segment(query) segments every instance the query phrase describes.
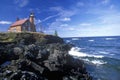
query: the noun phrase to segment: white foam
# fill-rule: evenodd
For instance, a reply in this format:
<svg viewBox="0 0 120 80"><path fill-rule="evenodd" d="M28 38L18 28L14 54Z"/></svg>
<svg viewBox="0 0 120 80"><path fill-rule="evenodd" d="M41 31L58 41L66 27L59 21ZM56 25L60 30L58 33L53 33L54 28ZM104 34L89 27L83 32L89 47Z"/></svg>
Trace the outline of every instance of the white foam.
<svg viewBox="0 0 120 80"><path fill-rule="evenodd" d="M70 55L80 57L86 57L88 55L86 54L78 51L80 51L80 48L74 47L72 48L71 49L69 52Z"/></svg>
<svg viewBox="0 0 120 80"><path fill-rule="evenodd" d="M70 55L80 57L86 57L87 55L87 54L80 52L80 48L76 47L75 47L71 48L71 50L69 52Z"/></svg>
<svg viewBox="0 0 120 80"><path fill-rule="evenodd" d="M81 59L87 62L90 62L90 60L88 59Z"/></svg>
<svg viewBox="0 0 120 80"><path fill-rule="evenodd" d="M107 40L112 40L116 38L114 38L104 38Z"/></svg>
<svg viewBox="0 0 120 80"><path fill-rule="evenodd" d="M81 50L81 49L77 47L75 47L71 48L71 50L69 52L70 55L80 57L93 57L98 58L102 58L105 57L101 55L97 55L87 54L79 51Z"/></svg>
<svg viewBox="0 0 120 80"><path fill-rule="evenodd" d="M95 40L88 40L89 42L93 42Z"/></svg>
<svg viewBox="0 0 120 80"><path fill-rule="evenodd" d="M108 63L101 60L93 60L85 59L81 59L88 63L96 65L102 65Z"/></svg>
<svg viewBox="0 0 120 80"><path fill-rule="evenodd" d="M85 54L87 53L80 52L81 48L75 47L71 48L71 50L69 52L70 55L79 57L86 62L90 63L91 64L97 65L97 66L108 63L103 61L102 60L98 60L99 58L103 58L105 56L99 55L91 55L93 54L89 55L91 54ZM91 59L93 60L86 58L83 57L95 57L97 59Z"/></svg>
<svg viewBox="0 0 120 80"><path fill-rule="evenodd" d="M107 62L100 60L95 60L97 59L93 60L87 59L81 59L84 61L89 64L93 64L97 66L102 65L107 63Z"/></svg>
<svg viewBox="0 0 120 80"><path fill-rule="evenodd" d="M92 57L99 58L103 58L105 56L101 55L90 55L87 57Z"/></svg>
<svg viewBox="0 0 120 80"><path fill-rule="evenodd" d="M109 54L113 56L114 55L116 54Z"/></svg>
<svg viewBox="0 0 120 80"><path fill-rule="evenodd" d="M96 65L100 65L108 63L101 60L92 60L91 62Z"/></svg>
<svg viewBox="0 0 120 80"><path fill-rule="evenodd" d="M110 54L107 52L103 51L99 51L99 53L104 54Z"/></svg>
<svg viewBox="0 0 120 80"><path fill-rule="evenodd" d="M67 43L71 42L69 41L71 40L66 40Z"/></svg>
<svg viewBox="0 0 120 80"><path fill-rule="evenodd" d="M72 38L72 40L79 40L79 38Z"/></svg>

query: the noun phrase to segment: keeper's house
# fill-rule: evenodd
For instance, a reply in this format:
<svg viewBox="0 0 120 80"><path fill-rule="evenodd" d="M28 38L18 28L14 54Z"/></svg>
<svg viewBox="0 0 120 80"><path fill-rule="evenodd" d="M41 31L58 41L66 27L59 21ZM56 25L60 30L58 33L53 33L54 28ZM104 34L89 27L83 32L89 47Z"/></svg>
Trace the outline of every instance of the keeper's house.
<svg viewBox="0 0 120 80"><path fill-rule="evenodd" d="M31 13L29 19L21 19L21 20L17 18L16 22L15 22L9 27L8 31L11 32L20 32L25 31L36 32L36 28L34 22L34 15L35 14Z"/></svg>

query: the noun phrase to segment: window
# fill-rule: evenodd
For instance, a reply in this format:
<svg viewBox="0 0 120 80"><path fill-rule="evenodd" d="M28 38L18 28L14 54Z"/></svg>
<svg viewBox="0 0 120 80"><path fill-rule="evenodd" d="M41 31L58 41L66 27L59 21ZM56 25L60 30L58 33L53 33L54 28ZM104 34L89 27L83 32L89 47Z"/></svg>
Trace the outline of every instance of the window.
<svg viewBox="0 0 120 80"><path fill-rule="evenodd" d="M28 31L31 31L30 23L28 21Z"/></svg>
<svg viewBox="0 0 120 80"><path fill-rule="evenodd" d="M25 26L21 26L23 27L23 31L27 30L26 29L26 27Z"/></svg>
<svg viewBox="0 0 120 80"><path fill-rule="evenodd" d="M31 31L31 29L29 25L28 27L28 31Z"/></svg>
<svg viewBox="0 0 120 80"><path fill-rule="evenodd" d="M13 28L13 31L16 32L16 28L17 27Z"/></svg>
<svg viewBox="0 0 120 80"><path fill-rule="evenodd" d="M26 21L25 26L28 26L28 22L27 23Z"/></svg>

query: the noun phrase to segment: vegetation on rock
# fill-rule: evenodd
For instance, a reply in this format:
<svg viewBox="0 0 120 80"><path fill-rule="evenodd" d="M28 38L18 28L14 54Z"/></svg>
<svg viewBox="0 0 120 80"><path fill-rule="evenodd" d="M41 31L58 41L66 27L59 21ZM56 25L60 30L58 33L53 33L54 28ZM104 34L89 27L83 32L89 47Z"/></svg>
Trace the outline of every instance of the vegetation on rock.
<svg viewBox="0 0 120 80"><path fill-rule="evenodd" d="M58 36L58 31L57 33L56 29L54 35L57 36Z"/></svg>
<svg viewBox="0 0 120 80"><path fill-rule="evenodd" d="M6 33L0 33L0 43L4 42L8 43L13 42L19 43L17 44L21 43L25 44L25 45L37 43L37 44L40 43L38 44L49 43L63 43L63 40L60 38L56 36L48 35L42 33L30 32L24 32L20 33L16 32L10 32Z"/></svg>

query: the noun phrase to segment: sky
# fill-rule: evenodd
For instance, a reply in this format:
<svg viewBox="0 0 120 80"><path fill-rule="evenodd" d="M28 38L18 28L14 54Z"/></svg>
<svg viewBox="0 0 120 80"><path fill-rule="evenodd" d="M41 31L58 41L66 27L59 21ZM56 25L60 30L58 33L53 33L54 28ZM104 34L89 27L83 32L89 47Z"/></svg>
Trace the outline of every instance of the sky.
<svg viewBox="0 0 120 80"><path fill-rule="evenodd" d="M20 19L29 18L30 13L31 11L34 12L35 18L35 23L37 31L40 31L40 26L42 26L42 31L43 29L44 33L50 34L54 34L55 30L57 31L59 36L62 37L79 37L98 36L120 36L120 4L119 6L120 0L1 0L0 5L0 32L6 32L11 24L16 21L16 18L19 17Z"/></svg>

